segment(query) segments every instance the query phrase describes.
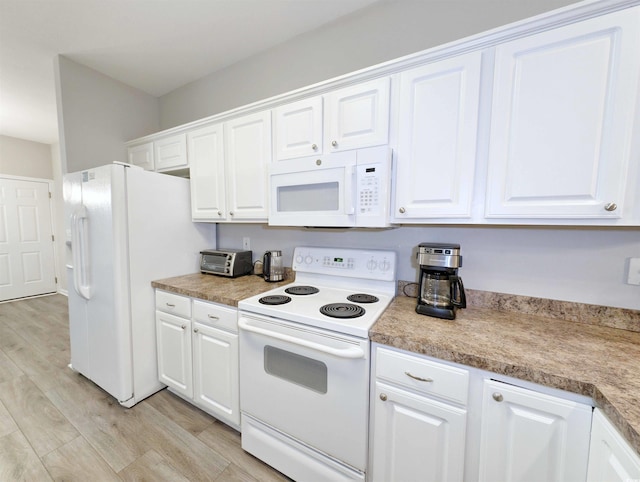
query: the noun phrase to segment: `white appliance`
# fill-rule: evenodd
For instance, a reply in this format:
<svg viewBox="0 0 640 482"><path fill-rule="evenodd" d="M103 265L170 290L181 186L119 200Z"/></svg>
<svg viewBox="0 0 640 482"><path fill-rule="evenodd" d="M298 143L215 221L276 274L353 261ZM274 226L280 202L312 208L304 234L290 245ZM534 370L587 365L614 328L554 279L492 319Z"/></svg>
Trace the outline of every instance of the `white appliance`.
<svg viewBox="0 0 640 482"><path fill-rule="evenodd" d="M124 406L130 407L162 388L157 373L154 303L154 291L149 282L156 279L199 271L199 251L215 242L215 226L191 223L189 180L147 171L134 166L114 164L65 175L63 184L67 227L67 273L69 285L69 309L71 360L70 367L88 378L114 397Z"/></svg>
<svg viewBox="0 0 640 482"><path fill-rule="evenodd" d="M324 156L302 158L275 162L269 166L269 190L270 194L269 225L292 226L338 227L389 227L389 217L392 151L386 146L371 148L333 153Z"/></svg>
<svg viewBox="0 0 640 482"><path fill-rule="evenodd" d="M391 251L330 248L297 247L295 251L292 265L297 274L295 282L239 302L240 356L240 375L242 448L295 480L364 480L366 476L370 363L369 330L395 296L396 254Z"/></svg>

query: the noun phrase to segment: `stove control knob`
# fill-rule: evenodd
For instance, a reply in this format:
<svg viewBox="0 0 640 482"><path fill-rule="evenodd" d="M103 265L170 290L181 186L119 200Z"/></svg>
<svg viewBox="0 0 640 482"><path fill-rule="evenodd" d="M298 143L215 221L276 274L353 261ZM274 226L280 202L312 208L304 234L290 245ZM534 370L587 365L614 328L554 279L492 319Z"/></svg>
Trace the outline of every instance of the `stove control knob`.
<svg viewBox="0 0 640 482"><path fill-rule="evenodd" d="M297 262L295 263L301 264L303 261L303 256L301 255L297 255L295 261Z"/></svg>
<svg viewBox="0 0 640 482"><path fill-rule="evenodd" d="M380 270L384 272L388 271L390 269L391 265L389 261L385 259L380 264Z"/></svg>
<svg viewBox="0 0 640 482"><path fill-rule="evenodd" d="M313 260L312 256L311 255L307 255L304 260L306 264L311 264Z"/></svg>
<svg viewBox="0 0 640 482"><path fill-rule="evenodd" d="M367 269L371 271L375 270L378 266L378 263L373 259L372 259L367 262Z"/></svg>

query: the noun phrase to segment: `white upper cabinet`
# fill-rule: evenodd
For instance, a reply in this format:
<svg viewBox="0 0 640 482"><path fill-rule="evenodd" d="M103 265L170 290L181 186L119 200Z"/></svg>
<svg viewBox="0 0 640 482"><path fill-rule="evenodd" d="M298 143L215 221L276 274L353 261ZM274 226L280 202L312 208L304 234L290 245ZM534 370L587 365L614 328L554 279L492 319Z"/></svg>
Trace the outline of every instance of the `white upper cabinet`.
<svg viewBox="0 0 640 482"><path fill-rule="evenodd" d="M390 77L385 77L366 82L331 92L324 97L325 101L324 129L325 135L325 152L334 152L386 144L389 136Z"/></svg>
<svg viewBox="0 0 640 482"><path fill-rule="evenodd" d="M224 220L226 212L226 199L225 176L223 130L223 124L214 124L187 133L190 170L192 220L197 221Z"/></svg>
<svg viewBox="0 0 640 482"><path fill-rule="evenodd" d="M225 124L224 131L225 135L226 161L225 166L228 214L231 220L258 221L266 222L268 215L268 184L267 167L271 160L271 111L266 111L234 119Z"/></svg>
<svg viewBox="0 0 640 482"><path fill-rule="evenodd" d="M323 101L322 97L314 97L278 107L273 112L274 128L273 132L274 156L275 160L284 160L322 154L323 143L322 138L322 109Z"/></svg>
<svg viewBox="0 0 640 482"><path fill-rule="evenodd" d="M274 109L274 157L276 161L298 158L387 144L389 139L390 81L389 76L371 81L365 82L330 92L323 96L318 96L284 105Z"/></svg>
<svg viewBox="0 0 640 482"><path fill-rule="evenodd" d="M625 187L630 157L634 111L638 94L638 76L640 60L640 7L635 7L501 44L496 47L486 204L486 218L535 218L584 219L621 218L624 212Z"/></svg>
<svg viewBox="0 0 640 482"><path fill-rule="evenodd" d="M188 167L186 134L182 133L173 136L162 138L154 142L155 171L161 171Z"/></svg>
<svg viewBox="0 0 640 482"><path fill-rule="evenodd" d="M134 146L128 148L128 163L134 165L141 167L146 170L153 171L154 169L154 159L153 142L146 143Z"/></svg>
<svg viewBox="0 0 640 482"><path fill-rule="evenodd" d="M476 145L482 52L473 52L429 64L401 73L399 77L399 98L398 143L396 159L396 189L394 218L396 222L414 222L436 218L470 218L476 161Z"/></svg>

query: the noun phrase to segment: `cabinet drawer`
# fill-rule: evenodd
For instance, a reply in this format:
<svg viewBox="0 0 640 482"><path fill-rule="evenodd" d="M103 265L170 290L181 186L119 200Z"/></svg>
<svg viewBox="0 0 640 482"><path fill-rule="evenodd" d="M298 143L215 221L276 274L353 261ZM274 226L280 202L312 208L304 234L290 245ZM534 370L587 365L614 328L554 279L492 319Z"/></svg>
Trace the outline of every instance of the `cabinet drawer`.
<svg viewBox="0 0 640 482"><path fill-rule="evenodd" d="M189 318L191 317L191 309L190 298L162 291L156 290L156 309L173 314L180 317Z"/></svg>
<svg viewBox="0 0 640 482"><path fill-rule="evenodd" d="M193 307L193 315L195 321L206 324L213 327L227 330L238 334L237 319L237 309L228 307L222 305L196 300L194 300Z"/></svg>
<svg viewBox="0 0 640 482"><path fill-rule="evenodd" d="M430 394L465 405L468 397L469 372L465 370L424 359L419 357L384 349L378 347L376 357L376 378L386 380L426 394Z"/></svg>

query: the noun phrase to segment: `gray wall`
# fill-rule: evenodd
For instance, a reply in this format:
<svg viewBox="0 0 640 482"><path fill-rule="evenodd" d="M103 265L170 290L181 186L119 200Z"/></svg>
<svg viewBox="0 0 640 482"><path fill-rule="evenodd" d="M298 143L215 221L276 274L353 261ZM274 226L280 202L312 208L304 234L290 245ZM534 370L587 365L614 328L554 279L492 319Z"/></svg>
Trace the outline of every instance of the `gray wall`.
<svg viewBox="0 0 640 482"><path fill-rule="evenodd" d="M155 132L160 129L159 100L154 97L75 62L63 56L58 56L56 60L56 79L58 114L63 172L72 172L117 161L126 162L127 154L124 143L129 140Z"/></svg>
<svg viewBox="0 0 640 482"><path fill-rule="evenodd" d="M389 230L309 230L301 228L270 228L264 225L222 224L218 230L218 246L241 248L244 235L250 237L255 260L265 249L284 249L286 264L290 265L293 248L298 245L343 246L394 249L400 258L398 279L417 280L414 252L418 243L428 241L459 242L462 246L464 265L460 272L468 288L636 309L640 309L640 287L625 284L629 257L640 257L640 229L615 229L555 228L407 226ZM312 32L178 89L160 99L162 129L174 126L407 54L431 47L571 3L567 0L545 1L489 1L485 0L409 1L400 0L385 2Z"/></svg>
<svg viewBox="0 0 640 482"><path fill-rule="evenodd" d="M51 150L50 145L7 136L0 136L0 174L45 179L53 179L53 172Z"/></svg>
<svg viewBox="0 0 640 482"><path fill-rule="evenodd" d="M438 1L416 0L389 0L347 16L340 20L298 37L262 53L186 85L160 98L161 128L165 129L325 80L478 33L572 3L575 0L446 0Z"/></svg>

